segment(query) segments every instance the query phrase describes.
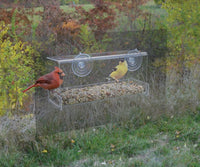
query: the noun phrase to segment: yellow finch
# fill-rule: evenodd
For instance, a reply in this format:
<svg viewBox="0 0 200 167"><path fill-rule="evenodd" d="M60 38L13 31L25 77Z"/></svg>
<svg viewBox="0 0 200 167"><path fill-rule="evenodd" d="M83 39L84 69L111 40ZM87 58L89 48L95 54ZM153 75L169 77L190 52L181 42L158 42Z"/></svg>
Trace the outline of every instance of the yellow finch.
<svg viewBox="0 0 200 167"><path fill-rule="evenodd" d="M120 60L119 63L120 64L116 66L113 71L110 75L110 77L114 79L118 82L119 82L119 78L120 79L126 74L128 70L128 66L126 60Z"/></svg>

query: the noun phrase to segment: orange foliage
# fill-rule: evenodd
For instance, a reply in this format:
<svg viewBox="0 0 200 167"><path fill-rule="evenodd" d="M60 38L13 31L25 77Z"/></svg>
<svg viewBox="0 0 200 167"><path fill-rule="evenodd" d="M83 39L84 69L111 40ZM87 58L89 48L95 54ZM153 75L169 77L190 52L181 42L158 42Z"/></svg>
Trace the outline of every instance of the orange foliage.
<svg viewBox="0 0 200 167"><path fill-rule="evenodd" d="M78 24L75 20L70 20L66 23L67 22L63 22L62 27L62 29L66 30L72 35L76 36L77 35L79 31L81 26L80 26L79 22Z"/></svg>

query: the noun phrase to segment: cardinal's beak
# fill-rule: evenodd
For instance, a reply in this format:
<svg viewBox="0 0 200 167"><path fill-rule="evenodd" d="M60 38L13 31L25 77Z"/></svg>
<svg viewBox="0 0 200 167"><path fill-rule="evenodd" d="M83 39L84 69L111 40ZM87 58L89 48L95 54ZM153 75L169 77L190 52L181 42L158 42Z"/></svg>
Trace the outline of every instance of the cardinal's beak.
<svg viewBox="0 0 200 167"><path fill-rule="evenodd" d="M63 72L62 71L61 76L65 76L65 73Z"/></svg>

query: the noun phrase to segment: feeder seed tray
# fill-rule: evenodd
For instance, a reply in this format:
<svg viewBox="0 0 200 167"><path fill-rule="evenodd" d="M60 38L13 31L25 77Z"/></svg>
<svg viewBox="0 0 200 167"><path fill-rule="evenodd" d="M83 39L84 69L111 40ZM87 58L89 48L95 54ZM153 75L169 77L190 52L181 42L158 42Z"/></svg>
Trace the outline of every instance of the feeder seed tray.
<svg viewBox="0 0 200 167"><path fill-rule="evenodd" d="M136 94L139 93L143 93L145 90L144 86L138 84L133 81L131 81L127 80L129 81L115 82L105 83L97 85L90 85L79 88L68 88L60 89L55 93L59 94L62 98L63 104L67 105L70 104L74 104L90 102L98 100L103 100L107 98L111 98L118 97L126 95Z"/></svg>

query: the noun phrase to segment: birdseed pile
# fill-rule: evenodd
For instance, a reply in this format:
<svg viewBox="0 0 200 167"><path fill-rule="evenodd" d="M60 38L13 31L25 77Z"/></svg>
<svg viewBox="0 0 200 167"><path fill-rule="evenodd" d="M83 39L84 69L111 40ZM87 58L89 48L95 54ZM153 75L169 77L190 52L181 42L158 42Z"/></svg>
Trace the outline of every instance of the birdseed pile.
<svg viewBox="0 0 200 167"><path fill-rule="evenodd" d="M139 93L141 93L145 91L144 87L141 85L139 85L132 81L126 81L128 82L122 81L124 82L103 83L105 84L97 85L90 85L85 87L79 88L64 88L59 94L62 98L64 104L75 104L80 103L89 102L97 100L102 100L107 98L123 96L124 95L129 95Z"/></svg>

